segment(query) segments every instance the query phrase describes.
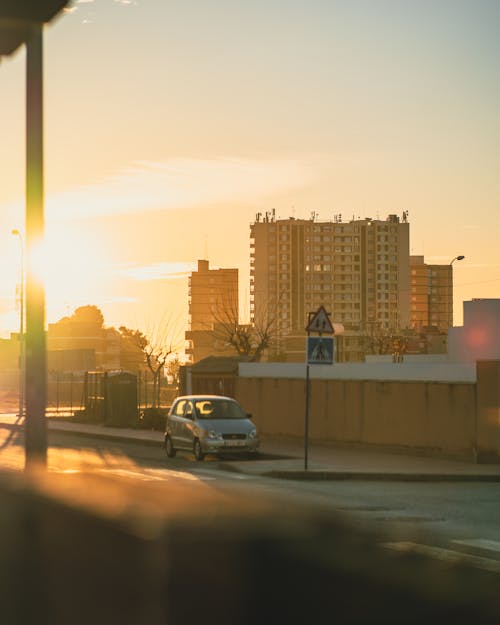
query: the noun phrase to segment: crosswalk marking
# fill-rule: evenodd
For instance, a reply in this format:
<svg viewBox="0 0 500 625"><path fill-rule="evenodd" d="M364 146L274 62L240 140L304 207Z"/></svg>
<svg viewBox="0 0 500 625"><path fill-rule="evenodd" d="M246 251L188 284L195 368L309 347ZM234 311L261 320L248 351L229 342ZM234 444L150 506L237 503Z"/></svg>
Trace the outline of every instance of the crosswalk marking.
<svg viewBox="0 0 500 625"><path fill-rule="evenodd" d="M228 472L224 472L223 476L225 480L226 479L243 480L250 480L254 478L249 475ZM197 470L192 472L193 474L202 476L209 475L209 471ZM222 477L221 472L217 472L218 477ZM216 479L215 477L207 478L208 479Z"/></svg>
<svg viewBox="0 0 500 625"><path fill-rule="evenodd" d="M143 481L166 481L170 479L180 479L194 482L214 480L216 478L206 477L198 477L186 472L163 470L143 472L126 469L114 468L100 469L101 472L122 477L126 477Z"/></svg>
<svg viewBox="0 0 500 625"><path fill-rule="evenodd" d="M415 543L410 541L402 541L398 542L393 542L383 543L383 546L389 549L402 552L415 553L434 558L446 562L458 564L465 564L488 571L496 573L500 573L500 561L443 548Z"/></svg>

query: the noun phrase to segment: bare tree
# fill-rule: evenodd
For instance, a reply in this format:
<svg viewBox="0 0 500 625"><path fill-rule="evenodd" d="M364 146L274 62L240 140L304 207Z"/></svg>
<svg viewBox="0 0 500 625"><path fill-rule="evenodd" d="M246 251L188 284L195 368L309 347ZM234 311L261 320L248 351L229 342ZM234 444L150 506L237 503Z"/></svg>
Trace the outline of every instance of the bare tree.
<svg viewBox="0 0 500 625"><path fill-rule="evenodd" d="M370 354L382 355L391 353L391 333L376 322L366 322L364 339L365 349L365 353Z"/></svg>
<svg viewBox="0 0 500 625"><path fill-rule="evenodd" d="M366 332L364 338L366 354L387 355L392 354L394 362L402 362L402 357L406 350L408 341L406 337L400 336L400 334L392 329L384 328L377 322L366 324Z"/></svg>
<svg viewBox="0 0 500 625"><path fill-rule="evenodd" d="M145 363L144 350L148 342L148 341L144 334L138 330L133 330L121 325L118 330L120 334L120 360L122 368L130 371L141 370Z"/></svg>
<svg viewBox="0 0 500 625"><path fill-rule="evenodd" d="M161 376L168 359L179 351L182 343L177 330L179 324L171 316L165 315L158 321L152 323L146 324L146 331L143 333L139 331L128 331L130 340L134 342L136 346L141 349L145 363L152 375L153 381L153 391L151 404L151 408L158 408L160 404Z"/></svg>
<svg viewBox="0 0 500 625"><path fill-rule="evenodd" d="M275 314L270 314L267 309L260 314L255 314L252 323L246 324L240 323L237 304L228 300L224 306L219 306L214 315L212 334L216 342L231 346L238 356L245 356L252 362L260 361L265 351L272 347L274 340L277 319Z"/></svg>
<svg viewBox="0 0 500 625"><path fill-rule="evenodd" d="M167 373L172 379L175 385L178 386L179 382L179 378L180 368L182 363L178 355L175 354L168 358L166 364L166 369Z"/></svg>

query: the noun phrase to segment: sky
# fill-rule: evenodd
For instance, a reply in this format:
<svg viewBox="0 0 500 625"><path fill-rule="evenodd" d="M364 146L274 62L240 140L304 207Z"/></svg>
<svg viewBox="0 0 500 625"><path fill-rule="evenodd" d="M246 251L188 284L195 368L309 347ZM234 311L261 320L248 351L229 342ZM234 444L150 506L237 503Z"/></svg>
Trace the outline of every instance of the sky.
<svg viewBox="0 0 500 625"><path fill-rule="evenodd" d="M455 324L461 324L463 300L500 297L500 259L498 249L500 226L500 1L491 0L254 0L250 3L231 0L77 0L45 29L45 157L47 322L54 322L86 303L100 306L107 325L146 330L158 317L174 319L179 335L187 328L187 278L199 258L208 258L212 267L238 267L240 276L240 303L244 318L249 302L249 227L257 213L275 209L277 216L329 220L341 213L344 220L409 213L411 254L424 254L427 263L447 263L460 254L466 258L454 264ZM0 64L0 337L19 329L15 282L19 282L20 240L10 232L15 228L24 233L25 139L25 53L23 48Z"/></svg>

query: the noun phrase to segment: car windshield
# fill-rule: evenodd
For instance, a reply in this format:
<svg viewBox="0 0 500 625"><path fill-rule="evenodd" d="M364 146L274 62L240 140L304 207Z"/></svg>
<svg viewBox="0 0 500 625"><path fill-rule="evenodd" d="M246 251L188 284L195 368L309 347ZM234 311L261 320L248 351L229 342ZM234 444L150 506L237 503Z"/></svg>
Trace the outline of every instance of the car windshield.
<svg viewBox="0 0 500 625"><path fill-rule="evenodd" d="M200 399L195 401L196 414L202 419L244 419L246 416L239 404L233 401L227 400Z"/></svg>

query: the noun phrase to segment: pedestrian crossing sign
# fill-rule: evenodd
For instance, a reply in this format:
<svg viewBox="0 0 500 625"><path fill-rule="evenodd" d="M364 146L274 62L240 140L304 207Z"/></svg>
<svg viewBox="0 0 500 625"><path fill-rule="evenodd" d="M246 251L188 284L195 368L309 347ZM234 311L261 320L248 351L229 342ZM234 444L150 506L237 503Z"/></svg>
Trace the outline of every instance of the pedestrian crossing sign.
<svg viewBox="0 0 500 625"><path fill-rule="evenodd" d="M334 337L326 337L320 336L318 337L307 337L307 364L334 364Z"/></svg>
<svg viewBox="0 0 500 625"><path fill-rule="evenodd" d="M309 313L309 317L310 317L308 325L306 329L307 332L316 332L320 334L334 334L334 329L331 321L329 315L324 307L325 306L320 306L318 310L314 313Z"/></svg>

